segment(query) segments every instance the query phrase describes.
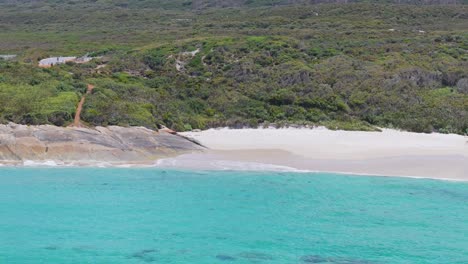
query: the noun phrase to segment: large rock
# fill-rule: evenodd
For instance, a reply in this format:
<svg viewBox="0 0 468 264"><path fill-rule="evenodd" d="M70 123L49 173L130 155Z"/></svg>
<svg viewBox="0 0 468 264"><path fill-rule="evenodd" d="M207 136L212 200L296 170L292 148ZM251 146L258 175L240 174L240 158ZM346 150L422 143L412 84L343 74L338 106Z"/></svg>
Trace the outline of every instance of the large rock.
<svg viewBox="0 0 468 264"><path fill-rule="evenodd" d="M202 147L183 137L163 132L159 132L140 127L119 127L115 126L90 128L58 127L46 125L40 126L30 126L11 124L5 125L0 125L0 162L19 162L27 160L40 161L52 160L63 162L102 162L129 163L153 161L159 158L172 156L184 153L204 150Z"/></svg>

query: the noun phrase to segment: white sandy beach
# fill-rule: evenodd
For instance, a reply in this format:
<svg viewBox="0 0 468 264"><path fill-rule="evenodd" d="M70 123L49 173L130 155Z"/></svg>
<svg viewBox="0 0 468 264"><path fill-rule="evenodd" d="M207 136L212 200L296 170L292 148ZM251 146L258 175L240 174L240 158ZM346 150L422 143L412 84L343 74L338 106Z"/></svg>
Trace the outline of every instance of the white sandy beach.
<svg viewBox="0 0 468 264"><path fill-rule="evenodd" d="M175 165L192 163L203 168L230 162L230 166L237 163L239 167L254 165L275 166L279 168L303 170L336 172L377 175L420 177L459 180L468 180L468 138L463 136L450 134L424 134L385 129L381 132L339 131L333 131L323 128L308 129L302 128L272 129L212 129L200 132L187 132L181 134L194 138L212 150L206 154L196 154L184 155L175 160L170 161Z"/></svg>

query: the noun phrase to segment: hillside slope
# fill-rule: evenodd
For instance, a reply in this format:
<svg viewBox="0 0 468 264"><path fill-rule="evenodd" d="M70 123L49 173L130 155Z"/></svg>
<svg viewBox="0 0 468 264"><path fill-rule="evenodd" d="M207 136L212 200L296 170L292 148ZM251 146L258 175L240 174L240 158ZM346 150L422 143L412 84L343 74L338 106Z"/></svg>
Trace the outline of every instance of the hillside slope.
<svg viewBox="0 0 468 264"><path fill-rule="evenodd" d="M441 132L468 133L468 15L466 5L442 5L432 6L356 3L349 4L289 5L270 6L266 1L246 1L234 8L221 8L205 6L201 9L192 7L196 1L92 1L69 2L53 1L2 1L0 11L0 54L19 54L16 60L0 61L0 121L27 124L45 124L66 125L72 122L78 102L88 83L96 86L83 107L82 120L91 125L141 125L154 129L159 123L180 130L228 125L233 126L255 125L265 123L288 123L321 124L332 128L373 130L373 126L393 127L422 132ZM37 68L37 61L48 56L80 56L88 53L102 58L87 64L66 64L47 69Z"/></svg>

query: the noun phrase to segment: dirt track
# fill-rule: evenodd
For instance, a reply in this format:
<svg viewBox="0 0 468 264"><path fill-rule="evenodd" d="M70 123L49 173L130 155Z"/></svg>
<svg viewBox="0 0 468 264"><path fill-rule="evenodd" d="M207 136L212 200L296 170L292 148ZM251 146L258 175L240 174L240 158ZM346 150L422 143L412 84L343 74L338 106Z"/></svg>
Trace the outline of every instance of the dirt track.
<svg viewBox="0 0 468 264"><path fill-rule="evenodd" d="M71 126L77 127L81 127L81 117L80 117L83 105L86 99L87 94L91 94L93 89L94 89L94 85L88 84L87 89L87 91L85 95L83 95L77 107L73 125Z"/></svg>

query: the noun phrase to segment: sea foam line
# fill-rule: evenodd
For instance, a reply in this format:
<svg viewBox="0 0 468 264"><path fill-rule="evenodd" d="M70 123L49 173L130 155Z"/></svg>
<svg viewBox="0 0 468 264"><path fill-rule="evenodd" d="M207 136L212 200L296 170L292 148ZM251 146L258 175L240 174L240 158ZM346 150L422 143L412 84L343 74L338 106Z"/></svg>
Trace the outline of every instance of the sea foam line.
<svg viewBox="0 0 468 264"><path fill-rule="evenodd" d="M280 172L303 173L315 173L336 174L348 176L362 176L385 177L440 180L455 182L468 182L468 180L451 178L442 178L408 175L388 175L373 173L362 173L339 171L311 170L304 170L287 166L264 163L223 160L215 160L205 161L174 158L157 159L154 164L114 164L106 162L84 162L76 163L72 162L68 163L61 161L48 160L40 161L26 160L18 164L4 164L0 163L0 167L34 167L41 168L45 167L52 168L88 168L92 167L97 168L157 168L180 169L202 170L233 171L251 171Z"/></svg>
<svg viewBox="0 0 468 264"><path fill-rule="evenodd" d="M205 161L184 159L172 158L166 158L157 160L153 167L170 168L183 168L196 169L209 170L232 171L262 171L285 172L308 173L315 171L307 170L302 170L295 168L287 166L278 165L266 163L250 162L235 161L227 160L215 160Z"/></svg>

